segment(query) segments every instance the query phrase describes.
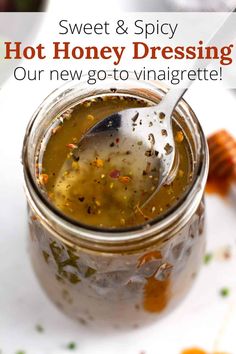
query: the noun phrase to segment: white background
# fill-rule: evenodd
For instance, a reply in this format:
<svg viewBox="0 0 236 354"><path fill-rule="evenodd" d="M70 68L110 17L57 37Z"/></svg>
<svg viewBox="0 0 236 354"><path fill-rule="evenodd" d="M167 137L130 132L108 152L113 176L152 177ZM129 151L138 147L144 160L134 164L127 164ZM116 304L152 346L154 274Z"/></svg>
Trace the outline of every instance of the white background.
<svg viewBox="0 0 236 354"><path fill-rule="evenodd" d="M216 197L207 197L207 224L208 250L213 251L218 250L220 246L230 245L233 250L233 258L225 263L215 259L207 266L203 266L201 273L189 295L179 307L165 319L149 327L125 333L115 332L107 334L85 328L67 318L54 307L41 290L31 268L27 252L26 239L27 232L26 223L26 208L22 182L22 169L20 161L21 148L26 124L37 106L53 87L46 85L18 83L11 79L0 90L0 160L0 325L0 354L14 354L18 350L25 350L27 354L55 354L68 353L66 346L68 342L75 341L79 347L74 353L89 354L140 354L143 350L147 354L179 354L184 347L199 346L211 352L216 350L236 354L236 340L235 336L236 320L236 216L236 201L229 202L223 201ZM202 90L195 84L185 96L197 115L207 135L223 126L236 135L236 94L222 89ZM225 286L230 288L230 296L226 298L219 297L219 290ZM39 323L45 328L44 333L38 333L34 327ZM58 6L63 3L58 1Z"/></svg>

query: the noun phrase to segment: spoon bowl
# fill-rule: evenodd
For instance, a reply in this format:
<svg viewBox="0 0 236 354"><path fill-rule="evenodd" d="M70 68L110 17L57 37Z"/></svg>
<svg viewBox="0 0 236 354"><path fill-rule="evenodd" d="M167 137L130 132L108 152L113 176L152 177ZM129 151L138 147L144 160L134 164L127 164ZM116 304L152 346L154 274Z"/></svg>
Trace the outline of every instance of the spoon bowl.
<svg viewBox="0 0 236 354"><path fill-rule="evenodd" d="M95 157L104 160L109 160L110 163L124 170L129 170L129 174L133 175L136 180L137 186L137 190L144 191L147 181L146 175L151 181L151 187L149 180L148 185L149 192L143 198L137 196L142 202L142 207L152 195L158 191L161 186L166 183L172 169L175 159L175 147L172 129L171 116L167 116L163 111L164 106L161 102L159 105L142 108L127 109L111 115L96 124L90 129L79 143L78 148L78 153L80 157L80 162L90 161ZM143 188L138 188L138 186L143 185Z"/></svg>

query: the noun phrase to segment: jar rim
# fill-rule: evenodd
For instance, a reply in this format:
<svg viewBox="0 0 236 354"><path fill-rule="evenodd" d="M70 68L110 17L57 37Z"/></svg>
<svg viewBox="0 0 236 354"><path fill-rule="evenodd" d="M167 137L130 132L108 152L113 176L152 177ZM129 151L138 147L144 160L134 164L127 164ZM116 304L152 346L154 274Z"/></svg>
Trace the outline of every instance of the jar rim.
<svg viewBox="0 0 236 354"><path fill-rule="evenodd" d="M200 182L205 186L207 175L209 161L207 143L201 126L195 114L187 102L183 99L178 103L177 107L181 107L182 111L189 112L197 127L200 138L202 153L193 179L189 187L177 202L171 207L163 213L145 223L133 226L113 229L84 224L66 215L57 208L51 203L47 199L40 190L31 172L28 161L28 147L32 130L35 126L38 117L51 105L55 105L68 94L73 90L81 87L86 81L75 82L71 81L56 89L48 95L35 112L30 121L27 128L23 144L22 159L27 196L33 203L39 213L43 215L48 214L53 223L59 225L70 234L89 242L114 243L126 242L142 240L157 232L161 235L160 231L172 222L175 211L187 208L190 214L191 207L191 202L198 191L198 186ZM136 80L132 78L122 83L107 79L105 82L106 89L103 90L105 94L112 94L115 86L127 85L127 81L134 84L133 88L137 89L137 97L139 88L144 88L160 94L164 94L168 91L163 85L158 82L153 83ZM87 86L87 90L90 90L90 96L94 95L97 89L101 89L101 83L94 85L92 89ZM81 99L77 95L77 101ZM58 114L62 111L61 109Z"/></svg>

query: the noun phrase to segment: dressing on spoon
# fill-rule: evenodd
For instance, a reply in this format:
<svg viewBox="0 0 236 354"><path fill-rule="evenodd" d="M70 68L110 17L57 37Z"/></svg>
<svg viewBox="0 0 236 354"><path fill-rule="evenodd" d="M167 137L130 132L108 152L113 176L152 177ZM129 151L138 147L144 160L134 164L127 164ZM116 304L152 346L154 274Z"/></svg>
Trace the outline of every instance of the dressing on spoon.
<svg viewBox="0 0 236 354"><path fill-rule="evenodd" d="M46 134L42 146L36 170L40 187L44 190L46 195L54 206L69 217L84 224L112 228L132 226L145 223L164 213L178 201L191 183L192 161L188 140L180 124L174 121L173 127L176 149L179 158L179 162L170 185L162 186L154 196L153 193L158 182L158 168L153 167L150 161L149 151L143 146L142 141L134 138L130 146L140 152L139 155L134 155L128 144L122 151L120 141L116 136L110 137L110 141L101 140L82 153L78 147L81 139L90 128L107 116L115 112L130 108L134 109L149 106L153 103L134 97L111 94L83 102L64 112L56 119ZM150 198L144 209L140 206Z"/></svg>

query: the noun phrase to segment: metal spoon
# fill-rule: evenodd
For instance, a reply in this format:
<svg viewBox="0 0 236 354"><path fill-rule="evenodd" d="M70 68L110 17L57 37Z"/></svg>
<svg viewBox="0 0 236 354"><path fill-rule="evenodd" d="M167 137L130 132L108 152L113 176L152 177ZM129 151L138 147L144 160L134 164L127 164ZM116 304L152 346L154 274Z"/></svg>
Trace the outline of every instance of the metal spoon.
<svg viewBox="0 0 236 354"><path fill-rule="evenodd" d="M176 105L186 90L182 89L180 94L180 90L170 90L158 105L148 107L128 109L111 115L95 125L89 130L79 144L80 156L80 160L83 152L96 151L96 155L105 160L114 150L114 146L118 148L115 155L117 156L118 150L120 156L128 155L127 159L136 164L134 173L142 175L148 166L148 172L153 171L158 175L158 185L160 186L164 184L170 174L175 158L175 146L172 128L172 113ZM88 161L90 156L87 156ZM133 152L131 154L126 152Z"/></svg>
<svg viewBox="0 0 236 354"><path fill-rule="evenodd" d="M144 174L148 174L151 179L154 180L150 195L139 205L144 205L151 196L159 190L162 185L167 184L172 180L174 173L178 166L178 156L176 152L172 126L172 115L176 106L193 81L189 81L180 89L171 89L164 97L158 105L142 108L128 109L111 115L95 125L89 130L79 144L80 158L87 160L91 159L91 151L96 152L96 156L100 156L104 159L108 159L113 158L117 164L122 162L126 155L125 163L133 168L133 174L137 176L141 179ZM231 13L208 43L208 45L223 45L230 36L230 40L235 37L235 18ZM208 66L211 60L196 60L193 69L201 68L202 69ZM115 153L108 149L110 147L116 147Z"/></svg>

